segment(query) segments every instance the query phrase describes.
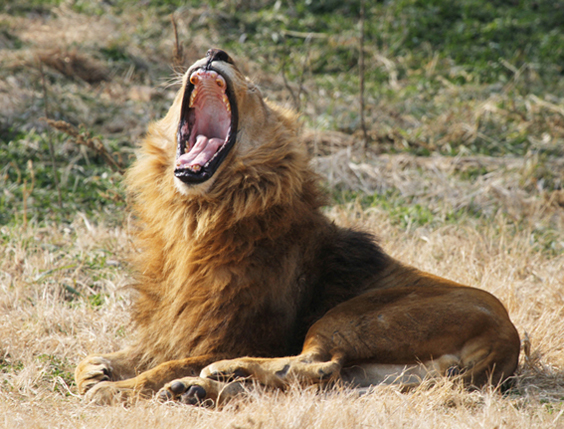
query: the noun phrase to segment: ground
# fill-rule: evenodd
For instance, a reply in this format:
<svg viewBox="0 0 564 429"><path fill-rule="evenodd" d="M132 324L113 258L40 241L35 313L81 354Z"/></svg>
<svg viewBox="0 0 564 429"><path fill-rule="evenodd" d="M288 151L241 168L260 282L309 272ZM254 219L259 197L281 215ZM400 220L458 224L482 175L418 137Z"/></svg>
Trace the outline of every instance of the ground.
<svg viewBox="0 0 564 429"><path fill-rule="evenodd" d="M415 0L367 6L365 28L365 113L368 141L365 145L359 114L358 5L344 6L337 3L236 1L177 4L146 1L140 7L127 0L104 2L32 0L6 3L0 13L0 155L5 162L0 164L0 410L4 427L179 427L281 427L285 428L398 427L564 427L564 190L564 91L561 78L564 35L558 24L564 5L529 2L468 8L436 0L430 7ZM340 225L361 227L376 233L387 253L432 273L491 291L504 303L525 344L514 387L503 395L490 389L468 392L447 381L406 392L380 385L364 396L340 389L323 393L295 386L284 394L257 389L219 411L144 401L130 407L95 407L84 403L76 394L72 371L86 353L119 350L133 334L128 315L131 273L127 260L131 251L129 220L119 169L127 166L149 121L163 116L175 93L175 72L203 55L210 46L227 49L269 98L301 112L306 142L332 202L323 210ZM77 145L77 140L102 144L119 166L112 169L100 151ZM76 137L49 127L42 117L67 122L63 127ZM173 12L183 53L174 55Z"/></svg>

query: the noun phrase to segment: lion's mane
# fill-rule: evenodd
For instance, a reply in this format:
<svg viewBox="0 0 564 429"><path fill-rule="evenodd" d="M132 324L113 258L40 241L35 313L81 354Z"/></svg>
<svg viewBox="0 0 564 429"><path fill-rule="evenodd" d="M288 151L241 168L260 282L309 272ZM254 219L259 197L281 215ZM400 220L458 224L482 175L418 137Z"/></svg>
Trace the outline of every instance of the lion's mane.
<svg viewBox="0 0 564 429"><path fill-rule="evenodd" d="M141 250L134 258L133 264L139 274L135 288L139 293L134 308L134 318L139 334L138 345L145 349L147 364L153 365L172 359L213 353L217 355L273 354L272 326L267 326L247 335L259 335L250 351L249 340L241 342L237 326L246 326L245 318L270 319L273 312L280 317L279 324L292 325L300 304L293 291L280 289L292 287L292 280L284 276L294 273L298 258L303 256L299 243L328 223L317 210L325 202L318 188L317 177L309 168L307 154L299 142L296 116L290 112L269 105L268 138L259 149L249 151L243 155L232 153L224 165L224 170L203 195L182 195L175 188L171 172L174 150L169 147L179 108L178 99L175 106L163 120L152 125L142 147L140 156L126 178L136 220L136 245ZM266 246L269 254L260 251Z"/></svg>

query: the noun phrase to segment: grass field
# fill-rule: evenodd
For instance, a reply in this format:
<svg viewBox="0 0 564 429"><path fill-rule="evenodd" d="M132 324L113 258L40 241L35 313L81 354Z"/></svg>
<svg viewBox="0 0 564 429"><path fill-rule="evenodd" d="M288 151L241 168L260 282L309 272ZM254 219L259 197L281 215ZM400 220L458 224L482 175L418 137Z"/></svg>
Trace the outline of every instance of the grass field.
<svg viewBox="0 0 564 429"><path fill-rule="evenodd" d="M403 1L366 4L364 93L368 143L365 151L359 112L359 3L332 1L172 1L0 0L0 349L0 423L7 427L124 427L341 428L345 427L484 428L564 427L564 61L564 1ZM88 353L118 350L134 335L128 318L130 270L127 261L131 252L129 218L120 171L133 160L136 146L150 121L163 116L175 95L178 71L200 57L212 46L227 49L269 98L301 112L306 142L332 202L324 211L340 225L364 227L378 235L385 250L401 260L431 272L490 291L503 301L522 338L526 339L514 387L504 395L490 389L467 392L447 380L402 394L397 388L378 386L363 397L345 390L321 394L294 386L285 394L255 390L219 411L145 401L130 407L97 407L83 403L74 390L73 368ZM76 142L100 143L120 167L112 169L101 154ZM173 13L184 52L174 57ZM43 118L66 122L66 133L48 126Z"/></svg>

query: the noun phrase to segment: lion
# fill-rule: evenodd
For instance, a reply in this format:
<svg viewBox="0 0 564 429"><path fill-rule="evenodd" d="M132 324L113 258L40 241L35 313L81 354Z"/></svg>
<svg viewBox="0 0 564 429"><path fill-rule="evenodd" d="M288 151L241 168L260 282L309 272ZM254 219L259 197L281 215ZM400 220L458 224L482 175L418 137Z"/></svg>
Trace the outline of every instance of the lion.
<svg viewBox="0 0 564 429"><path fill-rule="evenodd" d="M337 226L320 211L326 202L300 137L298 116L265 100L253 82L243 75L227 52L211 48L206 57L193 64L184 75L182 86L165 118L150 126L137 160L126 175L126 182L137 224L136 241L140 250L133 261L137 273L132 317L138 334L130 346L116 353L89 355L77 367L75 377L79 392L88 399L102 404L150 396L189 404L220 403L242 392L249 380L274 388L284 389L291 383L326 386L339 381L355 389L386 382L411 386L428 377L455 376L468 386L496 385L509 379L518 365L520 338L503 305L492 294L409 267L386 254L370 233Z"/></svg>

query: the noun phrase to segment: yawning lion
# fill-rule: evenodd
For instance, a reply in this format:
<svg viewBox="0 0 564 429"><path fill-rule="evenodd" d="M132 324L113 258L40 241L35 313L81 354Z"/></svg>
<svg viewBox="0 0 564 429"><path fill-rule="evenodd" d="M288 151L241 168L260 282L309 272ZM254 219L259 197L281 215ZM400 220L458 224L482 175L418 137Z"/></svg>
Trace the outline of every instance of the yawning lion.
<svg viewBox="0 0 564 429"><path fill-rule="evenodd" d="M151 126L141 148L140 156L126 177L138 225L137 240L140 251L134 263L138 273L137 297L132 314L139 333L130 347L114 353L88 356L76 369L77 388L89 398L104 403L157 393L161 399L196 403L226 399L238 393L246 380L251 379L268 386L283 388L293 380L306 384L342 381L354 387L387 382L413 384L425 377L458 375L468 386L502 382L516 370L520 346L518 334L502 304L491 294L408 267L383 252L370 234L336 226L319 211L325 202L299 136L296 116L265 101L259 89L240 73L232 59L222 50L210 50L205 58L194 63L185 74L182 87L165 118Z"/></svg>

